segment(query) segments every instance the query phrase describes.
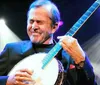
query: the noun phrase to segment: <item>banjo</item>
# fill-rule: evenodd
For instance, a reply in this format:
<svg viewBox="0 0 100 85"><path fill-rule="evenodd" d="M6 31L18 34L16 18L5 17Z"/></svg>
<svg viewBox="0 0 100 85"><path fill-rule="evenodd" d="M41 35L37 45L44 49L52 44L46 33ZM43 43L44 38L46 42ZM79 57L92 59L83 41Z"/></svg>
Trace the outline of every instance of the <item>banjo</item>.
<svg viewBox="0 0 100 85"><path fill-rule="evenodd" d="M44 53L40 53L32 55L29 56L25 58L16 64L13 68L8 74L9 76L14 74L17 70L24 68L26 68L34 71L34 75L32 75L32 77L35 81L36 79L36 83L35 85L55 85L55 83L57 80L59 72L59 67L58 62L56 58L54 58L57 54L62 48L61 43L60 45L60 41L47 53L49 54ZM98 1L95 1L92 5L82 16L72 27L65 35L73 36L81 27L86 21L95 11L100 5L100 0L96 0ZM59 84L60 85L62 84L62 78L61 81ZM26 83L28 82L26 81L25 81ZM35 84L31 84L33 85ZM50 74L51 73L53 74Z"/></svg>

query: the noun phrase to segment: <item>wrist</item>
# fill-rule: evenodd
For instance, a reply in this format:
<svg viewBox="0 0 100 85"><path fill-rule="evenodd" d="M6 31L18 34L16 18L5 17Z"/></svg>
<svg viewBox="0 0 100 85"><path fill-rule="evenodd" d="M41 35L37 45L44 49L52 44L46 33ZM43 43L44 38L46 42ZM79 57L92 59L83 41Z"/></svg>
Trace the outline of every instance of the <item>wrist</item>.
<svg viewBox="0 0 100 85"><path fill-rule="evenodd" d="M76 59L74 59L75 64L80 64L80 65L85 61L85 57L83 56L78 56L80 57L76 57Z"/></svg>
<svg viewBox="0 0 100 85"><path fill-rule="evenodd" d="M13 79L12 75L11 77L9 76L6 82L6 85L15 85L13 84L12 83Z"/></svg>
<svg viewBox="0 0 100 85"><path fill-rule="evenodd" d="M76 64L75 64L78 70L79 69L80 69L84 67L85 61L81 61L80 63Z"/></svg>

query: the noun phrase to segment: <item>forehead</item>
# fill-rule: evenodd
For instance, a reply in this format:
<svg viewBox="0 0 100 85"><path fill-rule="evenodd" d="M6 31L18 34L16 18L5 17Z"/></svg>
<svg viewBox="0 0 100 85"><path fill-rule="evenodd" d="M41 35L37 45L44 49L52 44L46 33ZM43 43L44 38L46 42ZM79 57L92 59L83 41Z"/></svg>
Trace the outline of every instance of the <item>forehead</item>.
<svg viewBox="0 0 100 85"><path fill-rule="evenodd" d="M36 16L40 17L38 16L43 17L49 17L50 19L51 14L46 8L42 6L43 7L38 7L30 9L28 16L28 18L31 17L31 18L35 16Z"/></svg>

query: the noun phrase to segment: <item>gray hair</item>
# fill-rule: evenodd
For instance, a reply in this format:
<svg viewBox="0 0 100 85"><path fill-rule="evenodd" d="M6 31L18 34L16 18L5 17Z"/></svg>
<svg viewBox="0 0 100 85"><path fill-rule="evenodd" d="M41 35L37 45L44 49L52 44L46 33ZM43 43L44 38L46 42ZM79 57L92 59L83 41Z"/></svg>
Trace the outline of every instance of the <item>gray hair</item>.
<svg viewBox="0 0 100 85"><path fill-rule="evenodd" d="M34 3L33 1L29 7L29 9L27 13L27 18L29 15L29 11L33 8L41 7L42 6L46 6L44 7L48 10L49 14L51 14L50 18L51 18L53 24L55 24L55 23L60 21L60 13L56 5L52 2L48 0L36 0Z"/></svg>

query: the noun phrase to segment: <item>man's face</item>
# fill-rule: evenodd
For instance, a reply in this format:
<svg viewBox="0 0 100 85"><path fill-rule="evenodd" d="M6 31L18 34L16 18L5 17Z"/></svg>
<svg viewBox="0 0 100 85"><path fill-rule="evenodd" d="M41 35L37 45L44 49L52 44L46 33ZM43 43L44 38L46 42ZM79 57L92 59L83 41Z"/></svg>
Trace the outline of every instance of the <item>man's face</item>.
<svg viewBox="0 0 100 85"><path fill-rule="evenodd" d="M48 44L51 36L55 31L57 29L55 29L53 25L52 27L52 19L51 21L50 16L48 12L45 8L41 7L39 7L37 8L31 9L29 13L27 24L27 32L30 39L33 43L41 43Z"/></svg>

